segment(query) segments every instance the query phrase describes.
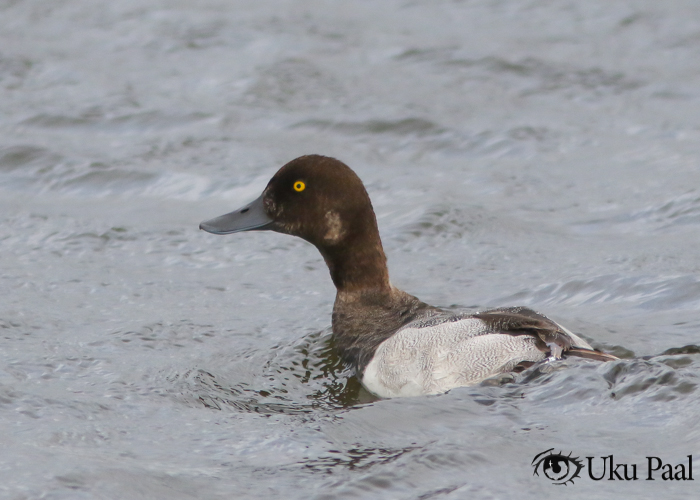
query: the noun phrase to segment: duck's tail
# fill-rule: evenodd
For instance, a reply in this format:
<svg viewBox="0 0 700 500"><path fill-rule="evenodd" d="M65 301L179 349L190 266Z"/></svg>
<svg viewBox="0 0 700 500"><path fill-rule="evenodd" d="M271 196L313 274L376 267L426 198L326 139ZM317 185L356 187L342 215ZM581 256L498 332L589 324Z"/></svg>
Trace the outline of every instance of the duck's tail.
<svg viewBox="0 0 700 500"><path fill-rule="evenodd" d="M595 360L600 361L612 361L620 359L616 356L592 349L588 349L577 347L572 347L567 350L564 353L565 356L572 356Z"/></svg>

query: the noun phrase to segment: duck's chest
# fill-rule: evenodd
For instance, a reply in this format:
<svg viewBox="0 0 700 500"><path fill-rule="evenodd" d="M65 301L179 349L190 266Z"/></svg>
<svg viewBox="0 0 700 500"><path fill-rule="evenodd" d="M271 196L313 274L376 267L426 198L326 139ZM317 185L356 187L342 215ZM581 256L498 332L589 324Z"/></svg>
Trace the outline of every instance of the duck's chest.
<svg viewBox="0 0 700 500"><path fill-rule="evenodd" d="M334 345L343 360L355 370L358 375L363 373L379 347L399 330L419 320L426 319L443 313L439 309L426 305L414 297L394 288L390 294L363 294L359 296L339 293L335 303L332 320Z"/></svg>

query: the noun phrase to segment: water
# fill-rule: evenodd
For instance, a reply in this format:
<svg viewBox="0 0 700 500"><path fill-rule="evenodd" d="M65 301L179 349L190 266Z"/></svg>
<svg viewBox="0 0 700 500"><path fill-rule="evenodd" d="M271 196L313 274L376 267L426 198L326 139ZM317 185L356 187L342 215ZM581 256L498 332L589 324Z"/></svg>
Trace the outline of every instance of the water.
<svg viewBox="0 0 700 500"><path fill-rule="evenodd" d="M695 2L397 1L115 2L0 0L0 283L2 287L0 375L0 496L10 499L429 498L556 498L564 488L533 474L532 458L549 448L582 457L614 455L615 463L639 464L639 481L591 481L587 470L564 490L570 498L689 498L698 491L694 481L646 481L647 455L675 465L700 454L699 328L700 132L700 6ZM376 401L348 374L327 347L334 289L316 249L294 238L268 232L219 237L197 231L198 223L253 200L280 165L305 152L337 156L358 171L373 198L394 284L430 303L458 309L523 304L542 311L623 360L605 365L575 359L530 371L510 381L454 390L442 396Z"/></svg>

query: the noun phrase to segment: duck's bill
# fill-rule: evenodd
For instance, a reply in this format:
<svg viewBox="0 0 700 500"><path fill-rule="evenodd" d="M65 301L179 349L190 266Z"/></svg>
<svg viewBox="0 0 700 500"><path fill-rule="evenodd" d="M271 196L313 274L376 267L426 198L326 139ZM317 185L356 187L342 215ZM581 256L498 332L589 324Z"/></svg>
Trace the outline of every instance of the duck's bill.
<svg viewBox="0 0 700 500"><path fill-rule="evenodd" d="M202 222L199 227L209 233L222 235L245 231L258 230L263 230L271 228L273 221L266 215L263 205L263 198L262 194L259 198L244 207L224 215Z"/></svg>

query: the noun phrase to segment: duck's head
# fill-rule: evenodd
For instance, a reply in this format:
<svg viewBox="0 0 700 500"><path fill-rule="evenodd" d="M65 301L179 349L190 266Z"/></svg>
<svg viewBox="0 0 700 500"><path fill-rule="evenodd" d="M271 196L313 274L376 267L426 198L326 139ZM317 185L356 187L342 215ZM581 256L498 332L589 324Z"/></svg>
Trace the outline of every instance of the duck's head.
<svg viewBox="0 0 700 500"><path fill-rule="evenodd" d="M369 197L360 179L347 165L333 158L317 155L309 155L300 157L286 164L274 175L259 198L239 209L216 218L201 223L199 228L214 234L225 234L256 230L269 230L301 237L319 249L327 263L334 281L339 288L349 280L354 281L361 276L352 277L356 271L366 267L367 261L375 261L373 267L385 268L386 263L379 236L376 220ZM364 273L371 272L376 275L378 271L365 269Z"/></svg>
<svg viewBox="0 0 700 500"><path fill-rule="evenodd" d="M355 227L369 222L377 227L370 200L360 179L348 166L336 159L317 155L309 155L300 157L286 164L274 175L261 195L251 203L235 211L201 223L199 228L214 234L227 234L255 230L270 230L300 237L319 247L337 244L348 237Z"/></svg>

